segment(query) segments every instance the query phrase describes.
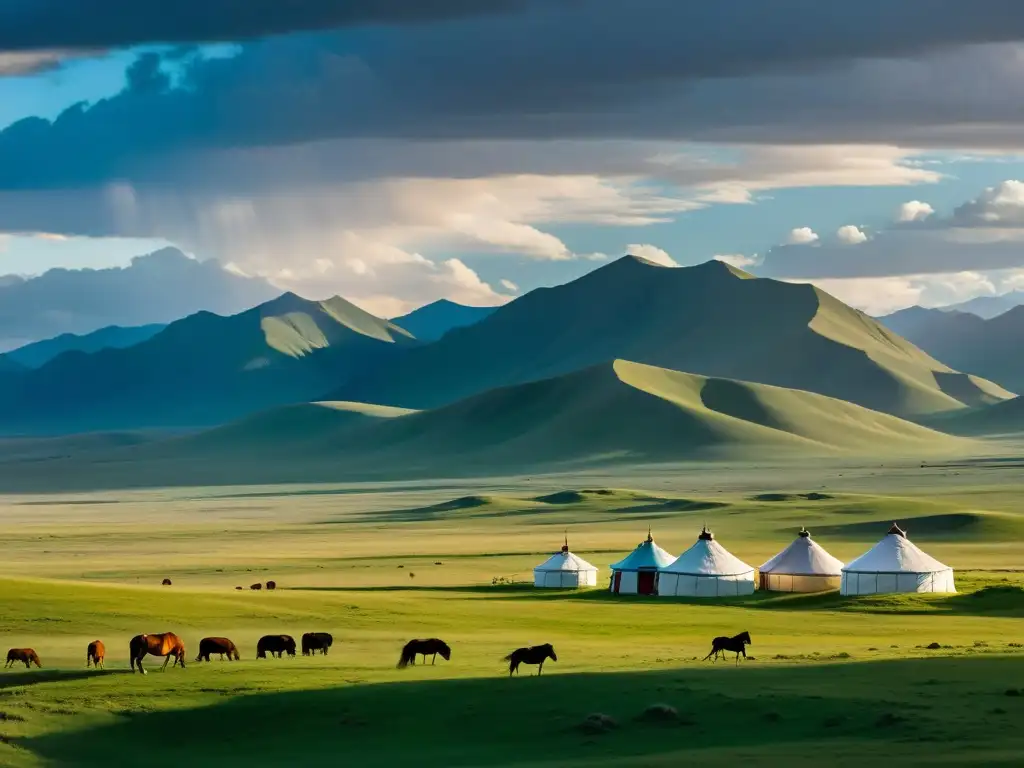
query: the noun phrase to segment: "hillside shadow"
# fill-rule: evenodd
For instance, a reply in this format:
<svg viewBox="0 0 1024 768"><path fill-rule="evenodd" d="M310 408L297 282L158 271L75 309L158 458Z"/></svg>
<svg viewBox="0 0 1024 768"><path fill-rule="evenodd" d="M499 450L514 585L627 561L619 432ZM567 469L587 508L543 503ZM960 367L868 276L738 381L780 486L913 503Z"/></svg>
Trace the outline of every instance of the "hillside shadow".
<svg viewBox="0 0 1024 768"><path fill-rule="evenodd" d="M339 761L364 766L494 766L539 761L546 765L591 765L596 757L629 760L685 751L696 762L720 749L841 740L872 749L880 742L912 740L957 742L965 733L976 739L996 737L1002 724L962 703L936 708L919 700L928 694L926 683L970 688L973 694L995 695L1008 668L1006 658L889 661L827 666L722 666L622 673L580 673L550 674L539 677L414 680L236 697L207 706L173 710L129 712L119 721L74 731L56 732L10 741L53 763L93 766L143 763L151 766L278 765L338 765ZM437 668L415 668L409 676L444 674Z"/></svg>

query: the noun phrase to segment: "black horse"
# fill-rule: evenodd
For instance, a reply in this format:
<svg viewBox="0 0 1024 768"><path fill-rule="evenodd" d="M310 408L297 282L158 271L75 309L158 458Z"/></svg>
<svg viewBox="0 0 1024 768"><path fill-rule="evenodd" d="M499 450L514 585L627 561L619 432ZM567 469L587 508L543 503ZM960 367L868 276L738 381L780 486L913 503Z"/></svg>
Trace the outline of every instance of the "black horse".
<svg viewBox="0 0 1024 768"><path fill-rule="evenodd" d="M315 655L317 651L321 651L323 655L326 655L333 644L333 638L330 633L322 632L313 632L303 634L301 641L302 656Z"/></svg>
<svg viewBox="0 0 1024 768"><path fill-rule="evenodd" d="M545 660L549 658L553 661L558 661L552 644L543 644L543 645L521 648L514 651L502 660L510 662L509 668L510 676L514 673L518 674L518 667L522 663L539 665L538 676L540 676Z"/></svg>
<svg viewBox="0 0 1024 768"><path fill-rule="evenodd" d="M443 641L436 638L411 640L403 647L397 668L401 669L411 664L415 666L415 659L417 655L424 655L424 664L427 655L432 655L432 666L436 661L436 657L439 653L445 661L450 660L451 656L451 648Z"/></svg>
<svg viewBox="0 0 1024 768"><path fill-rule="evenodd" d="M717 637L713 639L711 652L706 656L704 660L714 657L712 661L717 661L719 653L735 652L737 665L741 653L746 660L745 646L753 643L748 632L745 631L733 637Z"/></svg>

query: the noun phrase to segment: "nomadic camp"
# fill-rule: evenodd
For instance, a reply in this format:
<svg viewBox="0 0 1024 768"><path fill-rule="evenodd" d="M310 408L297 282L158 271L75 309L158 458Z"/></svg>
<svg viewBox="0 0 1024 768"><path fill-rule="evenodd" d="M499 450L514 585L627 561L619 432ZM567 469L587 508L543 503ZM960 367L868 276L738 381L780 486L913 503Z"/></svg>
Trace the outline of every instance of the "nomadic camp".
<svg viewBox="0 0 1024 768"><path fill-rule="evenodd" d="M560 552L553 555L541 564L534 568L534 586L545 588L571 588L596 586L598 569L588 562L569 551L567 539Z"/></svg>
<svg viewBox="0 0 1024 768"><path fill-rule="evenodd" d="M649 530L647 539L642 542L625 558L611 565L610 592L620 594L634 594L651 595L656 594L656 586L658 570L672 562L674 557L655 543Z"/></svg>
<svg viewBox="0 0 1024 768"><path fill-rule="evenodd" d="M715 540L711 532L703 528L695 544L671 563L659 569L657 589L659 596L720 597L752 594L755 590L754 569L734 556Z"/></svg>
<svg viewBox="0 0 1024 768"><path fill-rule="evenodd" d="M922 551L908 539L906 533L894 523L884 538L863 555L843 567L840 591L842 595L859 595L916 592L955 593L953 570Z"/></svg>
<svg viewBox="0 0 1024 768"><path fill-rule="evenodd" d="M786 592L817 592L840 588L844 563L833 556L812 539L807 529L802 529L795 540L759 568L759 589Z"/></svg>

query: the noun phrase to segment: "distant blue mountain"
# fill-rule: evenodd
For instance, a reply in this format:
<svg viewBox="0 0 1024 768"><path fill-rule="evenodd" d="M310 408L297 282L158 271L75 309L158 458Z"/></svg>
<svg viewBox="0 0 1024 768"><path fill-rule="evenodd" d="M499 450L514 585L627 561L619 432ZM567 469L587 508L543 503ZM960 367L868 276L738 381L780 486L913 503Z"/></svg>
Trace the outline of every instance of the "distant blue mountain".
<svg viewBox="0 0 1024 768"><path fill-rule="evenodd" d="M7 353L2 357L28 368L38 368L64 352L75 351L90 353L113 348L119 349L133 346L152 337L166 326L162 323L130 327L110 326L82 335L67 333L48 339L26 345Z"/></svg>
<svg viewBox="0 0 1024 768"><path fill-rule="evenodd" d="M498 307L479 307L462 305L442 298L401 317L393 319L392 322L410 333L419 340L428 342L438 340L451 329L473 325L493 313Z"/></svg>

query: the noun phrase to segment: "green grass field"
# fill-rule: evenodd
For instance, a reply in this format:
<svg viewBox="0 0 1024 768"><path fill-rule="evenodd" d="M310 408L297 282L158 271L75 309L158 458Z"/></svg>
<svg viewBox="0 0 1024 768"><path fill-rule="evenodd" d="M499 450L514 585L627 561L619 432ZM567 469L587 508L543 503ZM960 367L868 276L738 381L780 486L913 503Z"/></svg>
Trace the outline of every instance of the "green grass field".
<svg viewBox="0 0 1024 768"><path fill-rule="evenodd" d="M1019 512L1020 471L1008 460L944 465L844 463L839 460L807 464L670 466L568 476L406 484L191 488L51 496L11 496L0 501L0 645L36 648L45 668L0 673L0 765L314 765L533 766L734 765L863 765L1019 765L1024 737L1014 726L1024 714L1024 513ZM615 597L604 591L533 590L529 571L568 536L571 548L601 568L599 585L607 584L607 565L633 548L651 530L659 543L675 555L690 545L705 522L732 552L756 567L788 543L803 524L837 557L850 560L880 538L894 519L906 527L912 540L957 570L959 594L860 598L762 593L728 602ZM128 673L127 644L132 634L169 630L180 633L189 648L189 667L141 677ZM255 642L261 634L330 631L336 639L329 657L255 660ZM560 658L537 677L508 678L503 656L518 646L552 642ZM398 652L407 638L444 637L454 649L451 661L397 671ZM746 630L754 637L747 663L703 663L712 637ZM239 645L242 662L192 663L201 636L228 635ZM85 672L85 645L99 637L108 647L107 671ZM233 589L270 578L280 585L274 593Z"/></svg>

